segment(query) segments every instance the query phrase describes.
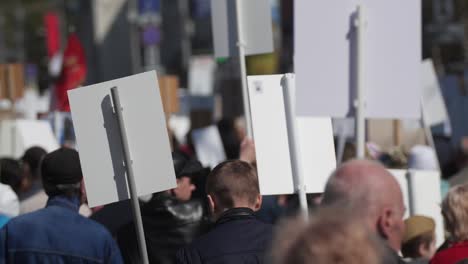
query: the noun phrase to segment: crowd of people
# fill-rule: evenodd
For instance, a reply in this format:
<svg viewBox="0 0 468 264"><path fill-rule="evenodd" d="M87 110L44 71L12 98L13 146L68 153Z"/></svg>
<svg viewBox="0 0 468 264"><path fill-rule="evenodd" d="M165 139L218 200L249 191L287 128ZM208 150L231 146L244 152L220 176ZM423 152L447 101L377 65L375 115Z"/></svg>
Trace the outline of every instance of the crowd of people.
<svg viewBox="0 0 468 264"><path fill-rule="evenodd" d="M209 264L252 263L300 264L311 263L411 263L454 264L468 262L468 184L459 184L450 189L441 206L447 236L444 244L437 249L434 219L417 214L404 220L406 210L401 189L397 181L381 162L366 160L352 160L342 163L329 177L323 194L309 195L310 207L308 218L299 212L297 195L261 196L256 170L254 142L246 137L236 148L237 157L222 162L212 169L205 168L187 148L179 147L171 154L178 187L140 198L141 211L148 254L150 263L176 264L203 263ZM78 151L64 147L49 153L39 147L32 147L18 160L7 158L0 159L0 263L142 263L130 203L125 201L90 209L86 207L86 194Z"/></svg>

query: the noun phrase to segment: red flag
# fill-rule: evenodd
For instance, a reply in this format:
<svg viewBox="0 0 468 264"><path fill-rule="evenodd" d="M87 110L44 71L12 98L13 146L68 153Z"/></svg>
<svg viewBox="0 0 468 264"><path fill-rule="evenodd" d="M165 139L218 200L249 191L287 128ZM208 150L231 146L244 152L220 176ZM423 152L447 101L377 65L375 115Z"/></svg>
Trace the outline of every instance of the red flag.
<svg viewBox="0 0 468 264"><path fill-rule="evenodd" d="M46 32L46 37L48 56L50 58L58 52L60 48L60 38L59 19L57 14L53 12L48 12L44 17L44 21Z"/></svg>
<svg viewBox="0 0 468 264"><path fill-rule="evenodd" d="M85 55L84 50L76 34L73 33L69 35L66 48L64 52L63 59L63 63L62 72L58 81L56 85L56 106L57 110L66 112L70 112L69 100L68 99L67 91L76 88L80 86L85 82L87 69Z"/></svg>

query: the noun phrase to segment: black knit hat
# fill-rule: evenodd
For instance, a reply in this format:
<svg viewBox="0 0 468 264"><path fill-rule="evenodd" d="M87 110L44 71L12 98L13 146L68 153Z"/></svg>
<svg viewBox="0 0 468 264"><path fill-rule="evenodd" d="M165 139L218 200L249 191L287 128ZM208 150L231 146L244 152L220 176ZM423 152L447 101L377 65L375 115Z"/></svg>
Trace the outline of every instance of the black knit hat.
<svg viewBox="0 0 468 264"><path fill-rule="evenodd" d="M61 148L57 150L50 153L45 156L42 162L41 168L42 180L47 183L54 185L58 185L75 184L81 182L82 178L83 178L80 163L78 152L72 149L66 148Z"/></svg>

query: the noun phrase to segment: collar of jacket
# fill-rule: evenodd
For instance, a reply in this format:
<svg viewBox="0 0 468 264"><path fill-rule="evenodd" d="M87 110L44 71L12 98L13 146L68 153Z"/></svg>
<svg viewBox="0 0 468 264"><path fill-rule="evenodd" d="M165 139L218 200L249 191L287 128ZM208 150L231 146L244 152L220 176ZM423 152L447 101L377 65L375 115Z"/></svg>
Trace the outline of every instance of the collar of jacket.
<svg viewBox="0 0 468 264"><path fill-rule="evenodd" d="M56 206L66 208L76 212L78 212L80 205L80 199L76 196L70 198L66 196L59 195L57 196L53 196L49 198L46 207L52 206Z"/></svg>
<svg viewBox="0 0 468 264"><path fill-rule="evenodd" d="M216 225L222 224L229 221L243 219L248 219L255 218L253 209L247 208L241 207L243 208L232 208L222 213L218 220L216 221Z"/></svg>

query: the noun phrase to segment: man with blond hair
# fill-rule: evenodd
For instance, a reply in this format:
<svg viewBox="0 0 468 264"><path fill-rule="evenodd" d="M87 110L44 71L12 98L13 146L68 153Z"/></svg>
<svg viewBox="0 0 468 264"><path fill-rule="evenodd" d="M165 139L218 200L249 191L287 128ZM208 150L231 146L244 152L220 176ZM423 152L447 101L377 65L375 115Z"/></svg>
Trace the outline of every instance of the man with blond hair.
<svg viewBox="0 0 468 264"><path fill-rule="evenodd" d="M468 184L464 184L462 185L457 185L451 188L442 203L442 213L444 220L446 230L449 234L448 244L446 248L436 253L431 262L431 264L454 264L464 259L468 259Z"/></svg>
<svg viewBox="0 0 468 264"><path fill-rule="evenodd" d="M264 263L265 252L270 243L272 235L272 227L256 219L254 212L261 208L262 198L259 191L259 185L257 175L253 167L246 162L238 160L224 161L214 168L207 178L206 187L207 196L211 211L216 221L214 228L209 232L178 252L176 264L200 263L209 264L213 263L220 264Z"/></svg>

